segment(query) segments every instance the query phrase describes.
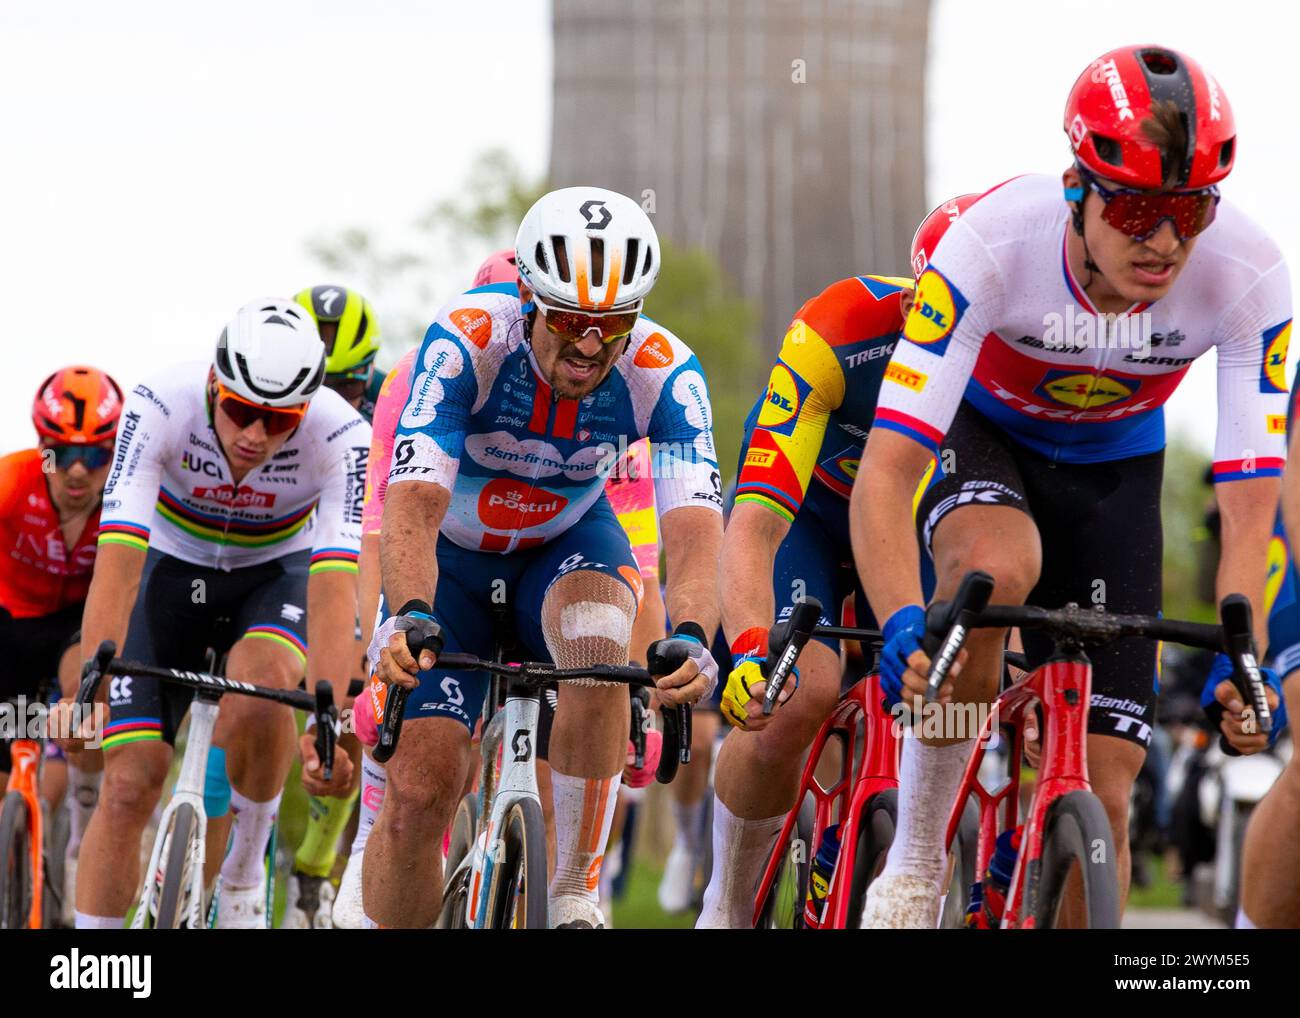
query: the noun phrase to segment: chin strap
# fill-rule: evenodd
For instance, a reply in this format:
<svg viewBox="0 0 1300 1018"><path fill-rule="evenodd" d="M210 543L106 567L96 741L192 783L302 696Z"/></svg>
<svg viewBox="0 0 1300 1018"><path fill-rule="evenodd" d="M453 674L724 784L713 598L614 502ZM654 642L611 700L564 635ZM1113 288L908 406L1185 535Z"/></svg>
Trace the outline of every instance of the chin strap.
<svg viewBox="0 0 1300 1018"><path fill-rule="evenodd" d="M1084 251L1084 267L1089 271L1089 278L1083 287L1086 291L1093 281L1093 274L1099 272L1099 268L1091 258L1085 231L1083 211L1084 189L1080 187L1068 187L1064 189L1064 198L1071 207L1073 229L1082 239Z"/></svg>

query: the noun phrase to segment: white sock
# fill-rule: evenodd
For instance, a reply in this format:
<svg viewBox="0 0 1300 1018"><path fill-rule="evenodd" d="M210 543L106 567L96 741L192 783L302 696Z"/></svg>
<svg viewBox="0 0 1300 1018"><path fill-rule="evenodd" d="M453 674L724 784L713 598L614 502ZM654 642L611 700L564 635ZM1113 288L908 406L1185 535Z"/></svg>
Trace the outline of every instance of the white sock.
<svg viewBox="0 0 1300 1018"><path fill-rule="evenodd" d="M365 846L376 822L384 798L386 787L386 771L384 767L371 759L368 754L362 753L362 776L359 800L359 816L357 830L349 853L354 856L364 851Z"/></svg>
<svg viewBox="0 0 1300 1018"><path fill-rule="evenodd" d="M236 887L247 887L260 884L263 878L265 854L272 827L277 816L281 797L279 793L269 802L255 803L232 787L230 805L233 822L231 846L221 868L222 880Z"/></svg>
<svg viewBox="0 0 1300 1018"><path fill-rule="evenodd" d="M76 856L85 830L97 805L103 770L92 772L84 772L69 761L68 768L68 796L70 807L70 830L66 853L69 858Z"/></svg>
<svg viewBox="0 0 1300 1018"><path fill-rule="evenodd" d="M89 915L75 910L74 915L74 924L76 929L123 929L125 924L125 917L106 917Z"/></svg>
<svg viewBox="0 0 1300 1018"><path fill-rule="evenodd" d="M706 801L702 798L696 802L689 804L683 804L674 799L672 806L672 810L676 826L676 842L692 856L698 855L701 848L704 833L703 826Z"/></svg>
<svg viewBox="0 0 1300 1018"><path fill-rule="evenodd" d="M586 778L564 775L552 768L552 779L557 845L557 865L550 889L551 900L566 895L582 896L597 905L600 869L614 814L622 772L608 778Z"/></svg>
<svg viewBox="0 0 1300 1018"><path fill-rule="evenodd" d="M785 819L785 814L763 819L746 819L735 816L715 794L713 832L713 869L696 928L751 929L757 887L762 871Z"/></svg>
<svg viewBox="0 0 1300 1018"><path fill-rule="evenodd" d="M908 733L905 737L901 757L896 832L881 876L912 875L932 881L937 889L943 881L946 856L944 841L951 806L971 751L973 739L942 747L927 746Z"/></svg>
<svg viewBox="0 0 1300 1018"><path fill-rule="evenodd" d="M363 915L363 929L379 929L382 927L378 923L367 915Z"/></svg>
<svg viewBox="0 0 1300 1018"><path fill-rule="evenodd" d="M1250 920L1244 911L1244 908L1239 905L1235 918L1234 928L1241 929L1257 929L1256 924Z"/></svg>

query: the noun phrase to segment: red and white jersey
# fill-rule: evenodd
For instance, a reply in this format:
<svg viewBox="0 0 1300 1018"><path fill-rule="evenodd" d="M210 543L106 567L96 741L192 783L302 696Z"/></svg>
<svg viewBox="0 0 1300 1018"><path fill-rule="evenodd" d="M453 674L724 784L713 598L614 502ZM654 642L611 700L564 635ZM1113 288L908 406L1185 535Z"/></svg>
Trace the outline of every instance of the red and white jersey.
<svg viewBox="0 0 1300 1018"><path fill-rule="evenodd" d="M1225 201L1220 204L1215 221L1200 237L1168 295L1156 303L1137 304L1118 316L1099 315L1064 257L1071 216L1058 178L1030 174L1007 182L981 198L944 236L918 283L916 299L882 384L875 425L899 431L935 451L964 398L1017 441L1056 461L1088 463L1149 454L1165 446L1163 405L1197 357L1217 347L1218 377L1218 426L1214 465L1216 481L1280 474L1284 460L1287 399L1285 368L1292 313L1288 271L1279 249L1262 229Z"/></svg>

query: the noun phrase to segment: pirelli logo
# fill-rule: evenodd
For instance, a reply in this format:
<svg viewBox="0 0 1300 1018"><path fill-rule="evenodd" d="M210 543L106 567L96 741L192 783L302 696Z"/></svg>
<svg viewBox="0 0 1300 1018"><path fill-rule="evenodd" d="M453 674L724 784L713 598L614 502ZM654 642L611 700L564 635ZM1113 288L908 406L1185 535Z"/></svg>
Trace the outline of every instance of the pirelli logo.
<svg viewBox="0 0 1300 1018"><path fill-rule="evenodd" d="M1287 419L1285 415L1268 415L1267 420L1267 429L1269 434L1284 434L1286 431L1286 423Z"/></svg>
<svg viewBox="0 0 1300 1018"><path fill-rule="evenodd" d="M890 363L887 367L884 376L886 380L899 384L919 393L925 386L929 376L897 363Z"/></svg>
<svg viewBox="0 0 1300 1018"><path fill-rule="evenodd" d="M774 450L752 449L747 452L744 461L744 466L764 469L770 467L775 462L777 454Z"/></svg>

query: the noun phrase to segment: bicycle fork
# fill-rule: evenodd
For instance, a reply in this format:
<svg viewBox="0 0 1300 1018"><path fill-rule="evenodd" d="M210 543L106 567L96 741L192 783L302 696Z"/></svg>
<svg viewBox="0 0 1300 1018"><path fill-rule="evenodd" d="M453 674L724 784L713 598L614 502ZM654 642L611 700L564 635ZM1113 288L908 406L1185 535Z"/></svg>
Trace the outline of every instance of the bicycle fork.
<svg viewBox="0 0 1300 1018"><path fill-rule="evenodd" d="M10 752L12 765L7 791L20 794L27 808L29 833L28 844L32 894L28 923L29 928L40 929L43 925L44 860L43 837L43 812L38 790L38 777L42 748L38 742L22 739L11 742Z"/></svg>

